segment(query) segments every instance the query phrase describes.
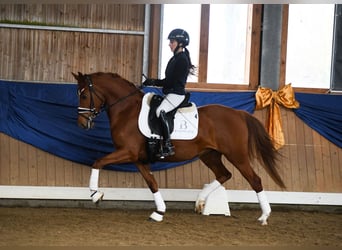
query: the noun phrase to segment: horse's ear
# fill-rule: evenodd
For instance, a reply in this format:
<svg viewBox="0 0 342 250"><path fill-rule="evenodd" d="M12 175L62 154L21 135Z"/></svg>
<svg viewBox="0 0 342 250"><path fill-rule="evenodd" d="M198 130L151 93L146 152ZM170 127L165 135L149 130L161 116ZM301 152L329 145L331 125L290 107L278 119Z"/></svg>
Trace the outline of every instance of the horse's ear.
<svg viewBox="0 0 342 250"><path fill-rule="evenodd" d="M80 72L78 72L78 75L72 72L71 72L74 77L77 81L81 81L82 77L83 79L83 74Z"/></svg>
<svg viewBox="0 0 342 250"><path fill-rule="evenodd" d="M78 80L78 75L74 74L76 73L71 72L75 79Z"/></svg>

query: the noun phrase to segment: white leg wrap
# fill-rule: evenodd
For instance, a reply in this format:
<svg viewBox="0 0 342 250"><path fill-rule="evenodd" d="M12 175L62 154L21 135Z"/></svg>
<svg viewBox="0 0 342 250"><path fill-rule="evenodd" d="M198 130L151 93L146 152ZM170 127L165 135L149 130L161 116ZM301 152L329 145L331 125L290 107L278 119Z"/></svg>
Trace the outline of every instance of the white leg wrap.
<svg viewBox="0 0 342 250"><path fill-rule="evenodd" d="M98 190L98 186L99 174L99 169L94 169L94 167L91 171L91 173L89 183L89 187L91 192L93 193L93 192Z"/></svg>
<svg viewBox="0 0 342 250"><path fill-rule="evenodd" d="M155 203L157 210L158 211L154 212L150 215L150 219L152 219L154 221L161 222L163 219L163 215L166 210L166 206L161 194L160 191L155 192L157 193L153 193Z"/></svg>
<svg viewBox="0 0 342 250"><path fill-rule="evenodd" d="M209 184L205 186L199 194L198 196L198 200L205 200L210 193L220 186L221 186L221 183L216 180L213 181Z"/></svg>
<svg viewBox="0 0 342 250"><path fill-rule="evenodd" d="M216 180L214 180L209 184L205 185L198 195L195 205L195 212L200 214L203 212L205 204L205 202L209 194L222 185L221 184L221 183Z"/></svg>
<svg viewBox="0 0 342 250"><path fill-rule="evenodd" d="M91 198L94 203L98 203L99 201L103 199L104 193L99 191L98 190L99 171L99 169L94 169L94 167L91 171L90 179L89 182L89 186L91 194Z"/></svg>
<svg viewBox="0 0 342 250"><path fill-rule="evenodd" d="M154 199L157 209L157 211L161 212L165 212L166 210L166 206L161 194L160 191L155 192L157 193L153 193Z"/></svg>
<svg viewBox="0 0 342 250"><path fill-rule="evenodd" d="M257 193L257 197L262 211L262 215L261 216L258 220L263 224L261 225L267 225L267 219L270 215L271 211L271 208L266 196L265 192L264 191L260 191L262 192Z"/></svg>

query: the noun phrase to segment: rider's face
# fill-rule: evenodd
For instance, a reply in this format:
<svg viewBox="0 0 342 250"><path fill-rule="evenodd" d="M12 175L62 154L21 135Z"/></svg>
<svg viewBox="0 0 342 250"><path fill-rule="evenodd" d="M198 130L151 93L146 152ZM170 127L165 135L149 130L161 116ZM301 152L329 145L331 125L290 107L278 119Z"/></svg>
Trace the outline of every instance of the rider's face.
<svg viewBox="0 0 342 250"><path fill-rule="evenodd" d="M178 43L176 40L172 39L170 39L169 46L172 52L175 52L176 47L177 49Z"/></svg>

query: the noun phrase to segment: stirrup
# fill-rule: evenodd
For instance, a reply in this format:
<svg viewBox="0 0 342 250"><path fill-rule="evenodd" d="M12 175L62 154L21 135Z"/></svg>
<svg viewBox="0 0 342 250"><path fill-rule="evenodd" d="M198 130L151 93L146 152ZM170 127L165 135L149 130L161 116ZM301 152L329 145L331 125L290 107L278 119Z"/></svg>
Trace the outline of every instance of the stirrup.
<svg viewBox="0 0 342 250"><path fill-rule="evenodd" d="M159 159L164 159L166 157L171 156L175 154L174 147L173 145L166 145L168 146L163 146L162 151L156 155Z"/></svg>
<svg viewBox="0 0 342 250"><path fill-rule="evenodd" d="M159 154L155 155L160 159L164 159L166 157L174 155L175 154L172 150L172 152L163 152Z"/></svg>

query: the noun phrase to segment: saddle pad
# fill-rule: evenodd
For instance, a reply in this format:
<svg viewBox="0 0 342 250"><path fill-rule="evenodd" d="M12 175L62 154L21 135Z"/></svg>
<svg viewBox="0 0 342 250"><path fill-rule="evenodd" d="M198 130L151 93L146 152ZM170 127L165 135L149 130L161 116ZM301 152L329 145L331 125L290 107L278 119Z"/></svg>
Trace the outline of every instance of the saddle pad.
<svg viewBox="0 0 342 250"><path fill-rule="evenodd" d="M180 140L189 140L193 139L197 136L198 132L198 124L199 120L198 117L198 113L196 105L192 102L192 106L188 107L180 108L176 111L174 122L174 129L170 136L171 139ZM148 116L150 108L150 102L152 97L155 93L146 93L142 99L142 103L141 110L139 115L138 124L139 129L144 136L149 138L153 137L158 139L161 137L156 134L152 134L148 124Z"/></svg>

